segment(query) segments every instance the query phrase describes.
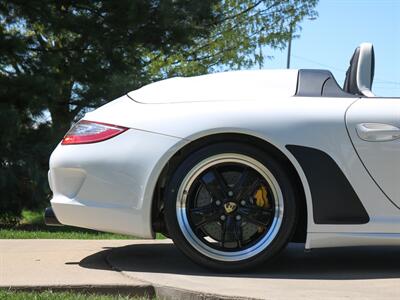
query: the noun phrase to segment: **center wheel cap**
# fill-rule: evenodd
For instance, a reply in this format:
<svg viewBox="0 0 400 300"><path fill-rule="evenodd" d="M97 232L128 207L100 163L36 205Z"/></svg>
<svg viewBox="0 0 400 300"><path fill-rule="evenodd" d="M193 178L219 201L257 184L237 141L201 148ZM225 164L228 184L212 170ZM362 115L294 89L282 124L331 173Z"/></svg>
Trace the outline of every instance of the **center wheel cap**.
<svg viewBox="0 0 400 300"><path fill-rule="evenodd" d="M234 202L226 202L224 205L225 212L229 214L235 211L237 207L237 204Z"/></svg>

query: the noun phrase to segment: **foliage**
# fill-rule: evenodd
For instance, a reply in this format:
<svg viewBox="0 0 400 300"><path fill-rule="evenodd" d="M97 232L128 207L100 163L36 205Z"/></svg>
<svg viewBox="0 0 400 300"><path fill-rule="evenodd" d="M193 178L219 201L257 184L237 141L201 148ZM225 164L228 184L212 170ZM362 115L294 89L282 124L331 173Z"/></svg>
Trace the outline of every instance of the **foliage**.
<svg viewBox="0 0 400 300"><path fill-rule="evenodd" d="M180 75L197 75L216 71L233 70L257 66L262 67L267 54L264 46L283 49L295 28L301 29L298 24L304 17L313 18L318 16L314 8L318 1L296 0L283 1L277 0L228 0L219 2L214 8L219 17L210 27L209 35L195 38L195 43L189 47L172 46L173 50L166 53L159 50L148 54L150 63L147 69L156 79Z"/></svg>
<svg viewBox="0 0 400 300"><path fill-rule="evenodd" d="M67 0L54 1L42 0L7 0L0 3L0 137L0 217L18 216L23 207L31 208L43 206L48 200L50 192L47 183L48 158L52 150L74 121L87 112L127 92L150 82L172 76L193 75L229 69L249 68L256 65L262 66L265 58L264 47L283 48L290 35L290 28L295 28L304 17L312 17L317 14L314 10L317 0L204 0L200 1L178 0L121 0L117 1Z"/></svg>

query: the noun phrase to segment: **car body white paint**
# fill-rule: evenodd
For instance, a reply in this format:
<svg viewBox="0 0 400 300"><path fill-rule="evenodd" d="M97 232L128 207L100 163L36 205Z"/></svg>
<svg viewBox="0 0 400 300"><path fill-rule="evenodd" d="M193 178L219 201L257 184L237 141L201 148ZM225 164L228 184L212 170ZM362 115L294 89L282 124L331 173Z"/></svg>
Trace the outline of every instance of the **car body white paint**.
<svg viewBox="0 0 400 300"><path fill-rule="evenodd" d="M260 138L275 146L289 159L299 174L305 191L308 217L306 248L337 246L395 244L400 244L400 211L378 186L360 159L351 141L351 137L357 149L365 149L352 128L359 122L370 122L383 119L376 116L370 108L357 108L366 98L295 97L298 70L264 70L258 71L230 72L196 77L171 79L150 85L121 97L86 115L83 119L129 127L128 131L114 138L100 143L83 145L59 145L51 156L49 177L54 195L51 204L61 223L106 231L130 234L146 238L154 238L151 222L151 206L155 185L162 170L172 156L191 141L217 133L240 133ZM369 215L371 220L366 224L352 225L335 225L315 224L313 220L312 200L307 180L298 162L286 148L288 144L311 147L324 151L335 161L351 184ZM398 145L388 144L375 151L392 151L394 156L399 157ZM398 110L398 104L387 102L387 111ZM347 111L350 136L345 121Z"/></svg>
<svg viewBox="0 0 400 300"><path fill-rule="evenodd" d="M349 133L361 159L377 183L393 203L400 208L400 186L399 182L400 176L400 159L399 155L400 147L400 139L398 135L389 140L378 142L370 142L358 138L357 133L355 129L358 124L365 123L365 119L374 124L386 124L392 126L392 128L400 128L400 103L399 99L393 98L381 98L375 97L373 98L365 98L351 106L347 114L347 124L349 129Z"/></svg>

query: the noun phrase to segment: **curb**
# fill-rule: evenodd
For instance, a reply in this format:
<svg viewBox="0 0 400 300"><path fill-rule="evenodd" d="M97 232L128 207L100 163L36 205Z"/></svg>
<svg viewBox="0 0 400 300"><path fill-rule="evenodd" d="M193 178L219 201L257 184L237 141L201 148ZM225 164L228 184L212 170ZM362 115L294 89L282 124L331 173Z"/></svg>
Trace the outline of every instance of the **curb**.
<svg viewBox="0 0 400 300"><path fill-rule="evenodd" d="M259 300L261 299L247 297L245 298L243 297L227 296L216 294L207 293L199 292L183 289L167 286L154 286L155 296L160 299L170 300L174 299L197 300Z"/></svg>

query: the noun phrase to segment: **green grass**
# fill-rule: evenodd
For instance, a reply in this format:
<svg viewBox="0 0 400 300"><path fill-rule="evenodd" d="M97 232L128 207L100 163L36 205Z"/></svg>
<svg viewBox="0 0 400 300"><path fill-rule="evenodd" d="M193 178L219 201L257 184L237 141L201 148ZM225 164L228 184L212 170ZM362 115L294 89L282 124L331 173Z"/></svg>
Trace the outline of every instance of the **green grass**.
<svg viewBox="0 0 400 300"><path fill-rule="evenodd" d="M50 229L44 228L40 226L24 226L22 227L18 226L17 228L7 229L4 228L0 229L0 239L135 239L135 237L116 234L106 233L82 229L77 229L69 227L66 227L62 229Z"/></svg>
<svg viewBox="0 0 400 300"><path fill-rule="evenodd" d="M51 227L44 224L43 212L27 211L23 211L21 223L13 227L0 225L0 239L135 239L135 237L119 234L106 233L92 230L68 226L63 226ZM161 234L157 234L157 239L165 238Z"/></svg>
<svg viewBox="0 0 400 300"><path fill-rule="evenodd" d="M139 297L127 296L115 295L117 296L109 295L99 295L82 293L68 292L54 292L50 291L38 292L26 292L14 291L0 290L0 300L47 300L109 300L132 300L149 299L151 298Z"/></svg>

